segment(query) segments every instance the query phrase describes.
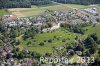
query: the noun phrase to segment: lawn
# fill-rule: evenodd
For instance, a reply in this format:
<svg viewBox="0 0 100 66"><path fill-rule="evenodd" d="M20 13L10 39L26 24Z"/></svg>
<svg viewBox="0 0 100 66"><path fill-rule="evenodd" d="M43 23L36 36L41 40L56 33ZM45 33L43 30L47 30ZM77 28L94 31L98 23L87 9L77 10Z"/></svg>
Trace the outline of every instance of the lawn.
<svg viewBox="0 0 100 66"><path fill-rule="evenodd" d="M8 14L6 10L4 9L0 9L0 16L7 15Z"/></svg>

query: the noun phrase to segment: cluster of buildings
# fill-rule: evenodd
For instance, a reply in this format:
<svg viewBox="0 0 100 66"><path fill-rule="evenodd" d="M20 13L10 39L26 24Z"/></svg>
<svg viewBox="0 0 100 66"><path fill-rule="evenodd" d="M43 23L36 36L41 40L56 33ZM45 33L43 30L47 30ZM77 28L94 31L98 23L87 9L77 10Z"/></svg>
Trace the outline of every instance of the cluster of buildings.
<svg viewBox="0 0 100 66"><path fill-rule="evenodd" d="M33 62L32 59L26 58L21 61L18 62L18 61L12 58L11 58L9 59L8 59L2 62L0 62L0 66L33 66Z"/></svg>
<svg viewBox="0 0 100 66"><path fill-rule="evenodd" d="M83 21L88 23L89 22L95 24L100 23L100 19L99 16L100 16L99 12L96 11L96 9L97 8L89 8L85 9L84 10L82 9L76 9L77 16L81 18L80 19L84 20ZM95 14L99 14L98 15L94 15L94 13L92 11L92 9L95 9L95 11L93 10L95 13Z"/></svg>
<svg viewBox="0 0 100 66"><path fill-rule="evenodd" d="M3 23L7 26L11 27L20 26L27 26L32 24L28 18L18 18L17 16L13 15L5 15L2 17Z"/></svg>
<svg viewBox="0 0 100 66"><path fill-rule="evenodd" d="M63 11L59 12L55 11L52 11L52 14L48 15L48 13L44 13L47 15L45 15L34 17L26 17L20 18L14 15L4 15L2 18L4 25L11 27L17 26L26 27L33 25L37 28L40 29L44 26L44 29L41 31L46 32L50 30L58 29L60 27L59 24L63 22L63 23L72 24L78 24L83 23L90 22L94 24L99 23L100 21L100 19L97 17L99 17L99 13L97 12L96 8L88 8L86 9L74 9L71 11L66 11L68 12ZM49 21L50 22L52 23L53 26L50 28L45 28L45 27ZM53 24L54 22L55 24L54 26Z"/></svg>
<svg viewBox="0 0 100 66"><path fill-rule="evenodd" d="M38 63L34 61L34 63L32 59L33 58L25 58L21 60L18 61L16 58L13 58L14 54L12 51L13 50L9 47L0 47L0 66L31 66L36 65L37 66Z"/></svg>
<svg viewBox="0 0 100 66"><path fill-rule="evenodd" d="M2 57L6 57L9 53L9 56L12 56L13 54L12 52L11 54L11 49L7 47L0 47L0 55L1 59Z"/></svg>
<svg viewBox="0 0 100 66"><path fill-rule="evenodd" d="M83 10L86 11L86 12L91 14L95 16L98 16L100 14L98 13L96 8L88 8Z"/></svg>

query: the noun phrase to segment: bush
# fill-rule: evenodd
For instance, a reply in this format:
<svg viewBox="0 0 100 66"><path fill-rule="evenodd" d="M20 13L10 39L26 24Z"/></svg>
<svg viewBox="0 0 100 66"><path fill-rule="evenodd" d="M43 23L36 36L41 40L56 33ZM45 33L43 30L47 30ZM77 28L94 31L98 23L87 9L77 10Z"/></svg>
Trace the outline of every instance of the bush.
<svg viewBox="0 0 100 66"><path fill-rule="evenodd" d="M52 41L52 39L49 39L48 42L51 43Z"/></svg>
<svg viewBox="0 0 100 66"><path fill-rule="evenodd" d="M49 21L48 26L48 27L52 27L52 25Z"/></svg>
<svg viewBox="0 0 100 66"><path fill-rule="evenodd" d="M57 38L57 36L54 36L54 38Z"/></svg>
<svg viewBox="0 0 100 66"><path fill-rule="evenodd" d="M46 40L43 41L46 42Z"/></svg>
<svg viewBox="0 0 100 66"><path fill-rule="evenodd" d="M16 44L14 45L19 45L20 43L20 41L18 41L14 43Z"/></svg>
<svg viewBox="0 0 100 66"><path fill-rule="evenodd" d="M67 40L63 39L62 42L65 42Z"/></svg>
<svg viewBox="0 0 100 66"><path fill-rule="evenodd" d="M44 43L42 42L38 45L43 46L44 46Z"/></svg>

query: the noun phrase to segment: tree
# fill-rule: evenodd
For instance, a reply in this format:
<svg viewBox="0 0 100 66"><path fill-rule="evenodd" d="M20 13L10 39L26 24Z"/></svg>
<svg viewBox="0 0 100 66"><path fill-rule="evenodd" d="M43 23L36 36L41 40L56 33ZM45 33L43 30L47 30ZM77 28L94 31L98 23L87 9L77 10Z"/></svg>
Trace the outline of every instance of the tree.
<svg viewBox="0 0 100 66"><path fill-rule="evenodd" d="M25 40L30 37L28 32L25 32L23 36L24 41Z"/></svg>
<svg viewBox="0 0 100 66"><path fill-rule="evenodd" d="M84 42L86 47L90 47L94 44L96 44L92 37L90 37L90 36L86 38Z"/></svg>
<svg viewBox="0 0 100 66"><path fill-rule="evenodd" d="M49 21L48 24L47 24L49 28L53 26L52 25Z"/></svg>
<svg viewBox="0 0 100 66"><path fill-rule="evenodd" d="M50 0L0 0L0 8L19 8L17 7L24 8L31 8L31 5L44 5L52 3Z"/></svg>
<svg viewBox="0 0 100 66"><path fill-rule="evenodd" d="M63 39L62 42L65 42L66 40L67 39Z"/></svg>
<svg viewBox="0 0 100 66"><path fill-rule="evenodd" d="M98 41L98 38L95 32L94 34L90 35L94 40L94 41Z"/></svg>
<svg viewBox="0 0 100 66"><path fill-rule="evenodd" d="M19 39L16 43L15 41L15 45L19 45L20 43Z"/></svg>
<svg viewBox="0 0 100 66"><path fill-rule="evenodd" d="M52 41L52 39L49 39L48 42L51 43Z"/></svg>
<svg viewBox="0 0 100 66"><path fill-rule="evenodd" d="M82 53L85 49L84 45L79 44L81 45L76 46L75 50L78 51L82 51Z"/></svg>
<svg viewBox="0 0 100 66"><path fill-rule="evenodd" d="M3 32L1 33L5 32L5 28L2 24L1 22L0 24L0 32Z"/></svg>
<svg viewBox="0 0 100 66"><path fill-rule="evenodd" d="M44 46L44 43L42 42L38 45L43 46Z"/></svg>
<svg viewBox="0 0 100 66"><path fill-rule="evenodd" d="M9 52L6 56L6 59L12 58L12 56Z"/></svg>
<svg viewBox="0 0 100 66"><path fill-rule="evenodd" d="M90 53L93 54L96 52L97 48L97 44L96 43L90 35L89 37L87 37L86 41L85 39L85 44L86 48L88 48Z"/></svg>
<svg viewBox="0 0 100 66"><path fill-rule="evenodd" d="M24 54L21 52L19 52L18 59L23 59L24 58Z"/></svg>
<svg viewBox="0 0 100 66"><path fill-rule="evenodd" d="M96 4L100 3L100 0L51 0L53 1L61 3L65 3L63 4L67 3L76 4L79 4L89 5L92 4Z"/></svg>
<svg viewBox="0 0 100 66"><path fill-rule="evenodd" d="M90 57L91 54L90 53L88 49L86 52L86 56Z"/></svg>
<svg viewBox="0 0 100 66"><path fill-rule="evenodd" d="M65 27L65 23L61 23L60 26L61 27L65 28L63 27Z"/></svg>
<svg viewBox="0 0 100 66"><path fill-rule="evenodd" d="M94 46L92 46L89 50L90 53L93 54L95 53L97 48Z"/></svg>
<svg viewBox="0 0 100 66"><path fill-rule="evenodd" d="M24 8L31 8L31 5L37 5L37 6L50 4L53 2L51 1L55 1L61 3L65 3L78 4L90 5L91 4L99 4L100 2L100 0L4 0L0 0L0 8L19 8L17 7Z"/></svg>
<svg viewBox="0 0 100 66"><path fill-rule="evenodd" d="M4 5L9 1L7 0L0 0L0 8L4 8Z"/></svg>

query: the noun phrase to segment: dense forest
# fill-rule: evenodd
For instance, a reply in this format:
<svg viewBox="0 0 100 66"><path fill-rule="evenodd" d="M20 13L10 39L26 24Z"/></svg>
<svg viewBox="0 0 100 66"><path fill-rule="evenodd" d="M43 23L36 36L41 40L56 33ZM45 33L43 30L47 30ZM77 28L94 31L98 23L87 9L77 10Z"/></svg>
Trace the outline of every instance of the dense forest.
<svg viewBox="0 0 100 66"><path fill-rule="evenodd" d="M31 5L29 1L25 0L1 0L0 3L0 8L12 8L23 7L27 7L27 8L31 7Z"/></svg>
<svg viewBox="0 0 100 66"><path fill-rule="evenodd" d="M0 8L20 8L18 7L23 8L30 8L32 4L33 5L43 5L50 4L52 2L49 0L0 0Z"/></svg>
<svg viewBox="0 0 100 66"><path fill-rule="evenodd" d="M75 4L81 4L85 5L96 4L100 4L100 0L51 0L53 1L66 4L66 3Z"/></svg>
<svg viewBox="0 0 100 66"><path fill-rule="evenodd" d="M32 4L33 5L44 5L52 3L52 1L59 2L60 3L64 3L65 5L65 3L78 4L86 4L84 5L88 4L86 5L92 4L96 4L100 3L100 0L0 0L0 8L20 8L18 7L23 8L23 7L26 8L30 8Z"/></svg>

